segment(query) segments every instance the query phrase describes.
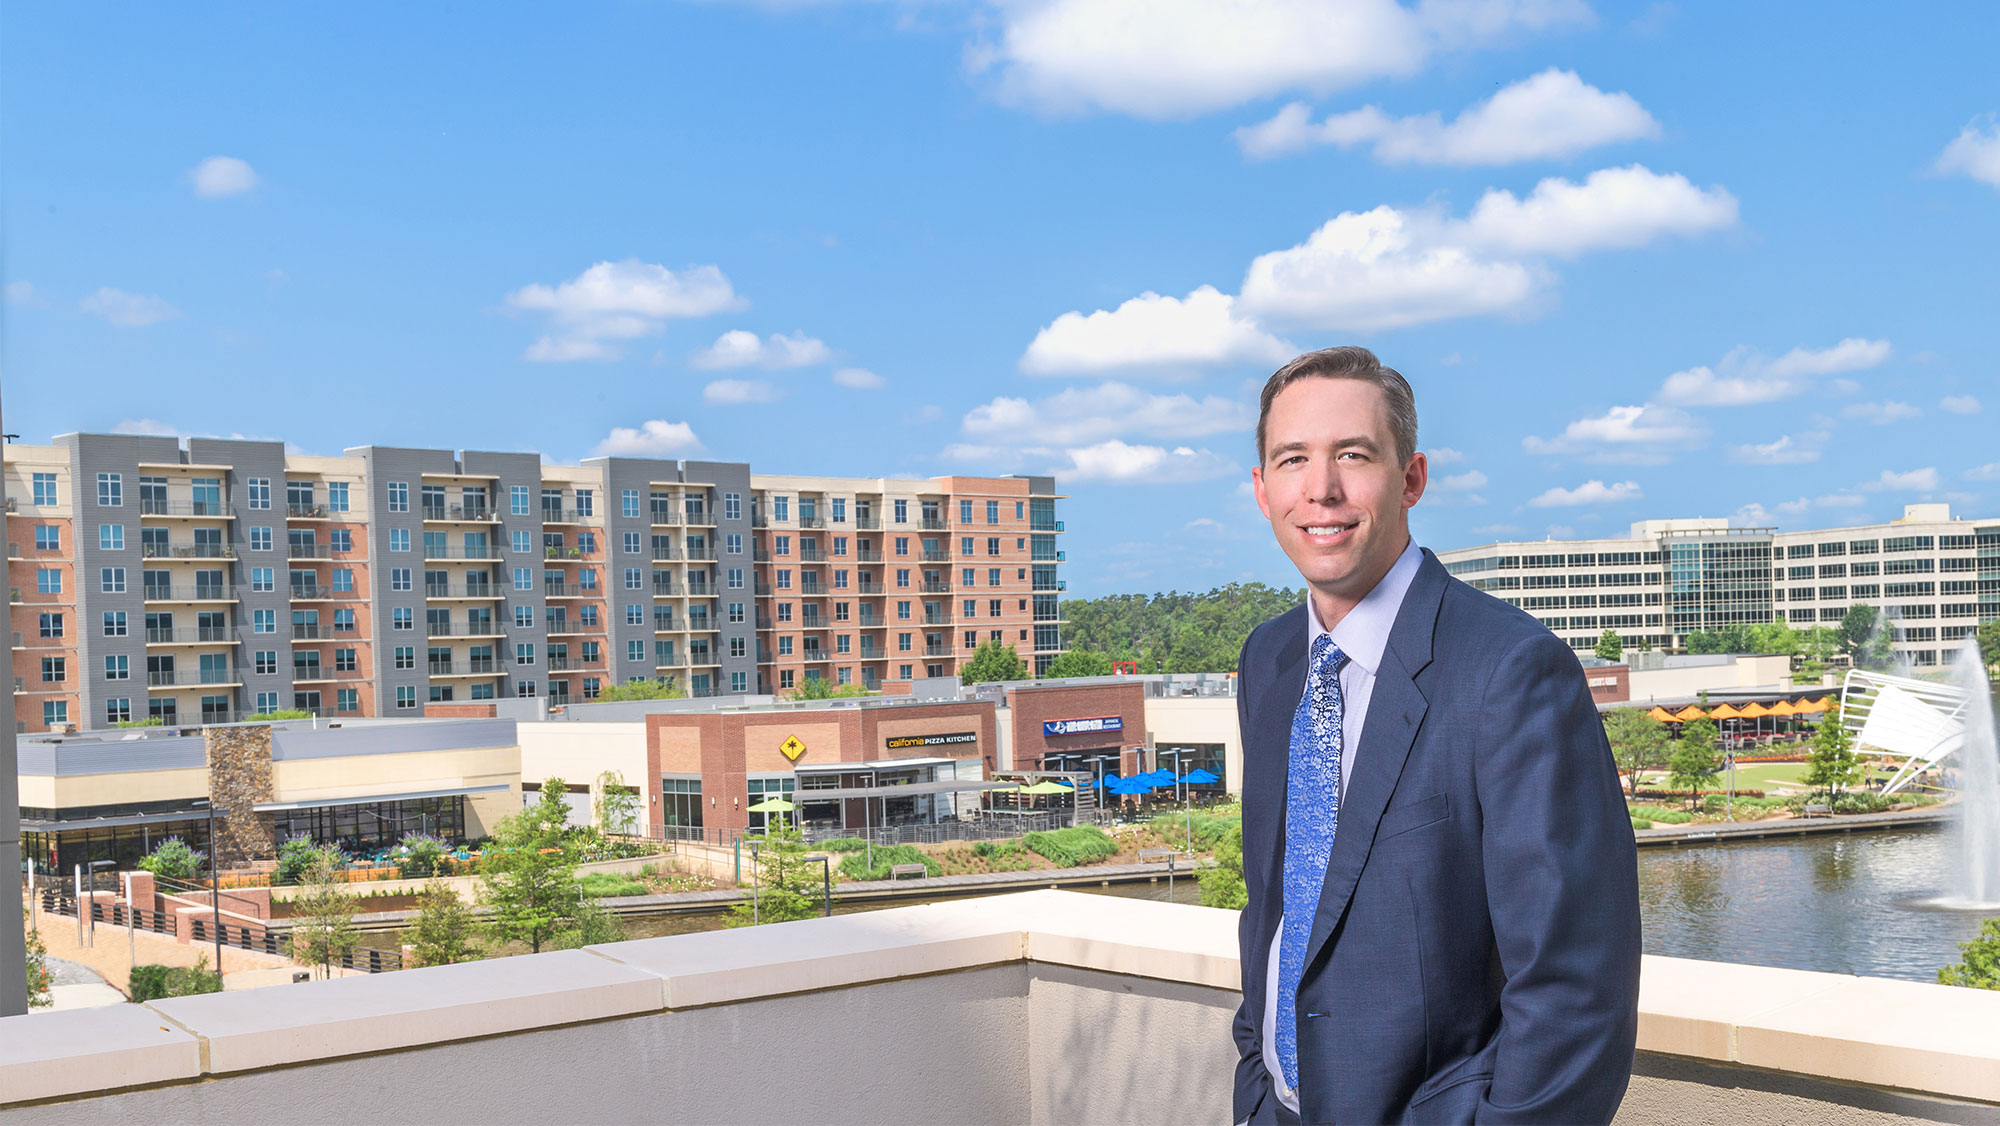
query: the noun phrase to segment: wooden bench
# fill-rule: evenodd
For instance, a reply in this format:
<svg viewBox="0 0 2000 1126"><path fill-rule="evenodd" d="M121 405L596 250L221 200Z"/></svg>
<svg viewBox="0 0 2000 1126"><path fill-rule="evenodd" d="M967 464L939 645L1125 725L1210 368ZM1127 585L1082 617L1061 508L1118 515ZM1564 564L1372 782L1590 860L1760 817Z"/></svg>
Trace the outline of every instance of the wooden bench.
<svg viewBox="0 0 2000 1126"><path fill-rule="evenodd" d="M899 880L906 876L914 876L918 878L925 878L928 874L928 869L924 864L916 863L909 864L897 864L892 866L890 872L890 880Z"/></svg>
<svg viewBox="0 0 2000 1126"><path fill-rule="evenodd" d="M1802 816L1806 817L1823 816L1831 816L1832 812L1830 806L1826 804L1806 804L1802 810Z"/></svg>

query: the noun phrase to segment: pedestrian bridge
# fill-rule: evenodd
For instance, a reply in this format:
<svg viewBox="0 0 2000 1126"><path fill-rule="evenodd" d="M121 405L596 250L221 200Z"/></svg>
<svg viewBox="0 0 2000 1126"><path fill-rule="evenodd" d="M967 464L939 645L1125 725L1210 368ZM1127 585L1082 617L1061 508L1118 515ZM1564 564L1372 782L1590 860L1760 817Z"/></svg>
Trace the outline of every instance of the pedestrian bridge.
<svg viewBox="0 0 2000 1126"><path fill-rule="evenodd" d="M0 1125L121 1121L495 1122L1222 1123L1230 1121L1231 1018L1237 1003L1236 914L1188 906L1057 891L1038 891L444 967L0 1020ZM1638 1069L1619 1122L1784 1121L2000 1123L2000 992L1685 960L1645 959Z"/></svg>

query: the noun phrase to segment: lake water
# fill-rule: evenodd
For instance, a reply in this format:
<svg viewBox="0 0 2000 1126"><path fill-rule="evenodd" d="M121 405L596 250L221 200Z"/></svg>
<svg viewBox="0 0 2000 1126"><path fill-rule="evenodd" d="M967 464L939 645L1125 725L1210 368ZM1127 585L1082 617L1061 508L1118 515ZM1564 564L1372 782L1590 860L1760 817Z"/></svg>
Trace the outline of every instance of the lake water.
<svg viewBox="0 0 2000 1126"><path fill-rule="evenodd" d="M1832 834L1639 850L1639 880L1645 952L1651 954L1933 982L1938 967L1960 960L1958 944L1974 937L1984 916L1926 906L1945 892L1949 867L1959 862L1955 830L1947 828ZM715 929L723 925L720 914L630 917L622 920L632 939ZM1170 897L1165 880L1076 890L1163 901ZM1198 903L1194 880L1178 879L1172 888L1174 902ZM902 901L836 906L838 915L910 904ZM385 933L363 936L370 945L394 946L401 937Z"/></svg>

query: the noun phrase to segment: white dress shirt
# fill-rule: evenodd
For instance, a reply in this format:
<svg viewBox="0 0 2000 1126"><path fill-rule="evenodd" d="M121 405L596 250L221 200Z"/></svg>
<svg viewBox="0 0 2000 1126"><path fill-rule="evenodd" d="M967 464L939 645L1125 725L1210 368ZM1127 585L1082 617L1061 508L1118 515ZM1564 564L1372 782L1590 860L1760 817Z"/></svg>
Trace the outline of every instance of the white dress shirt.
<svg viewBox="0 0 2000 1126"><path fill-rule="evenodd" d="M1346 793L1377 673L1381 664L1398 612L1423 558L1413 538L1384 577L1330 632L1320 621L1308 587L1306 600L1308 628L1307 658L1320 635L1331 632L1335 644L1347 658L1339 674L1343 700L1342 747L1340 778L1341 797ZM1276 1045L1280 958L1283 924L1282 914L1271 944L1267 966L1266 1003L1262 1028L1263 1058L1279 1100L1296 1114L1300 1110L1296 1092L1286 1087ZM1309 696L1312 687L1309 681L1303 691ZM1282 870L1277 885L1282 896Z"/></svg>

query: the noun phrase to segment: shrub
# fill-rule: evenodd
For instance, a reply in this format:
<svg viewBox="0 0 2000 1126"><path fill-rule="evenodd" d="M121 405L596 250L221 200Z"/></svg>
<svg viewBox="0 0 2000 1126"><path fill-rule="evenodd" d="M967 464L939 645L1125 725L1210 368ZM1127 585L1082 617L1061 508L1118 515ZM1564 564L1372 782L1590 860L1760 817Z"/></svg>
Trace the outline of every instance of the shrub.
<svg viewBox="0 0 2000 1126"><path fill-rule="evenodd" d="M1862 791L1846 791L1831 803L1832 812L1839 814L1870 813L1886 812L1891 802L1880 794Z"/></svg>
<svg viewBox="0 0 2000 1126"><path fill-rule="evenodd" d="M1641 819L1637 817L1631 817L1631 824L1634 830L1647 830L1653 828L1654 825L1653 821Z"/></svg>
<svg viewBox="0 0 2000 1126"><path fill-rule="evenodd" d="M187 845L178 835L166 839L149 854L137 862L140 868L158 877L186 881L198 878L206 854Z"/></svg>
<svg viewBox="0 0 2000 1126"><path fill-rule="evenodd" d="M302 882L305 875L322 854L322 849L307 834L298 834L285 842L280 848L273 880L274 885L298 884ZM346 859L337 846L330 845L325 848L333 868L343 867Z"/></svg>
<svg viewBox="0 0 2000 1126"><path fill-rule="evenodd" d="M1165 813L1154 817L1147 824L1148 829L1164 841L1183 847L1211 850L1232 831L1240 827L1240 817L1223 817L1201 814Z"/></svg>
<svg viewBox="0 0 2000 1126"><path fill-rule="evenodd" d="M827 851L841 853L864 851L868 848L868 842L861 838L847 837L849 838L838 838L819 843L818 847Z"/></svg>
<svg viewBox="0 0 2000 1126"><path fill-rule="evenodd" d="M209 971L205 953L193 967L174 967L158 964L132 966L129 988L131 1001L138 1002L222 991L220 973Z"/></svg>
<svg viewBox="0 0 2000 1126"><path fill-rule="evenodd" d="M973 846L973 851L976 856L987 859L1007 858L1021 856L1027 851L1019 840L1004 840L1002 841L978 841Z"/></svg>
<svg viewBox="0 0 2000 1126"><path fill-rule="evenodd" d="M1655 823L1678 824L1685 824L1692 821L1693 815L1685 810L1663 809L1650 809L1635 813L1628 809L1628 813L1635 819L1647 820Z"/></svg>
<svg viewBox="0 0 2000 1126"><path fill-rule="evenodd" d="M1102 860L1115 854L1119 847L1104 831L1093 826L1075 826L1070 828L1045 832L1031 832L1022 839L1027 848L1043 856L1060 867L1076 867Z"/></svg>
<svg viewBox="0 0 2000 1126"><path fill-rule="evenodd" d="M580 878L578 882L585 896L595 898L632 896L649 894L650 889L642 881L622 874L603 872L592 872Z"/></svg>
<svg viewBox="0 0 2000 1126"><path fill-rule="evenodd" d="M426 879L442 873L448 863L445 859L448 849L446 843L440 839L426 834L411 834L403 838L401 844L405 854L397 862L404 878Z"/></svg>
<svg viewBox="0 0 2000 1126"><path fill-rule="evenodd" d="M847 853L838 865L842 876L851 880L885 880L890 878L892 866L900 864L923 864L929 877L942 875L942 868L935 859L911 845L900 844L891 846L876 846L873 851L874 867L868 867L868 853Z"/></svg>

